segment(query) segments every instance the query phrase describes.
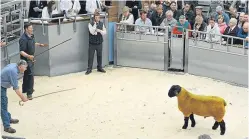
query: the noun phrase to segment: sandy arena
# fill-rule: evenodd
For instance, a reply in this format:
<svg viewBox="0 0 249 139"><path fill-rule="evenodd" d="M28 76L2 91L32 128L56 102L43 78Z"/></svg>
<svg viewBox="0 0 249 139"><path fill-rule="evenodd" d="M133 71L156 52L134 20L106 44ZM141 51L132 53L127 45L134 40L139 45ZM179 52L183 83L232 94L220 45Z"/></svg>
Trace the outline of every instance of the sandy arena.
<svg viewBox="0 0 249 139"><path fill-rule="evenodd" d="M222 82L215 81L209 78L201 77L180 73L170 73L152 70L129 68L115 68L109 67L106 74L97 73L95 69L91 75L85 76L84 72L49 78L50 77L35 77L35 87L34 97L40 95L60 90L72 88L77 88L74 90L54 94L38 98L27 102L21 107L18 103L19 99L12 89L8 89L9 105L9 110L13 118L18 118L21 123L11 126L18 131L12 135L2 131L3 134L18 137L24 137L27 139L195 139L202 134L208 134L214 139L243 139L248 136L248 95L247 88L239 87ZM184 122L183 116L177 107L177 98L168 98L168 88L174 84L179 84L196 94L215 95L223 97L227 102L225 121L227 129L225 135L221 137L219 128L215 131L211 129L214 122L214 118L206 118L195 116L197 124L193 129L190 125L186 131L181 129Z"/></svg>

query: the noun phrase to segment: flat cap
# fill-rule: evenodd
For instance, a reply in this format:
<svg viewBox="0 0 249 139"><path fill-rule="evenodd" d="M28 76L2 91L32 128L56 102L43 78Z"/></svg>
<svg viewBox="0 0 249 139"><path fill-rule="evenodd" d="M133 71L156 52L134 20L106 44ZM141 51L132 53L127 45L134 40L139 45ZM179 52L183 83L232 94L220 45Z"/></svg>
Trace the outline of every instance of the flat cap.
<svg viewBox="0 0 249 139"><path fill-rule="evenodd" d="M203 9L203 7L201 6L196 6L195 9Z"/></svg>

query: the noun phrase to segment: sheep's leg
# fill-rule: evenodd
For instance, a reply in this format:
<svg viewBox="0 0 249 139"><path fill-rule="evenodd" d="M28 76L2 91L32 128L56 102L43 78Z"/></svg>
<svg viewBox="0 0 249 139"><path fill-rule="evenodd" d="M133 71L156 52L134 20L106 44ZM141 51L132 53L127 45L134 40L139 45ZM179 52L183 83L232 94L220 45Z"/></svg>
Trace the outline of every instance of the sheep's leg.
<svg viewBox="0 0 249 139"><path fill-rule="evenodd" d="M192 113L190 116L191 123L191 127L195 127L196 123L194 117L194 115Z"/></svg>
<svg viewBox="0 0 249 139"><path fill-rule="evenodd" d="M219 124L216 120L212 128L214 130L216 130L218 128Z"/></svg>
<svg viewBox="0 0 249 139"><path fill-rule="evenodd" d="M223 119L220 123L219 121L220 127L220 131L221 129L220 135L224 135L226 130L226 128L224 120Z"/></svg>
<svg viewBox="0 0 249 139"><path fill-rule="evenodd" d="M185 117L184 120L184 124L182 128L183 129L187 129L188 125L189 117Z"/></svg>

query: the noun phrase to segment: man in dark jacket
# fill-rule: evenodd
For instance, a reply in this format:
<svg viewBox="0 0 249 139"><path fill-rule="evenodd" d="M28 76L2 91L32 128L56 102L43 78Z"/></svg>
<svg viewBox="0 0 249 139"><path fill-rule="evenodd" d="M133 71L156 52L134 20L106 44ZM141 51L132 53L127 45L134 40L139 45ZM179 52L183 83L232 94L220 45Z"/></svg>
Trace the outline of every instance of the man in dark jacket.
<svg viewBox="0 0 249 139"><path fill-rule="evenodd" d="M47 45L35 42L34 36L33 33L33 28L31 24L25 24L24 27L25 32L24 32L19 41L20 51L20 59L27 61L28 66L26 71L24 73L22 88L23 91L22 92L27 94L28 99L32 100L32 95L34 91L33 86L34 88L34 62L35 46L42 46L40 47L47 46Z"/></svg>
<svg viewBox="0 0 249 139"><path fill-rule="evenodd" d="M176 20L179 20L179 18L182 14L183 15L187 18L185 19L189 21L188 22L192 25L194 24L194 14L192 10L190 9L191 5L192 4L186 3L185 4L184 9L180 10L178 10L176 18Z"/></svg>
<svg viewBox="0 0 249 139"><path fill-rule="evenodd" d="M158 5L157 8L156 13L155 11L152 15L152 19L151 17L152 21L152 25L155 26L160 26L160 25L165 18L165 13L163 13L163 9L162 5Z"/></svg>
<svg viewBox="0 0 249 139"><path fill-rule="evenodd" d="M106 72L102 67L102 47L103 39L102 35L105 35L106 33L106 29L103 22L100 21L100 14L97 12L95 12L94 15L94 20L88 24L89 32L89 43L88 60L88 68L85 74L87 75L91 73L92 71L92 69L94 57L95 50L97 53L97 71L100 72L104 73Z"/></svg>
<svg viewBox="0 0 249 139"><path fill-rule="evenodd" d="M34 18L41 18L42 14L42 9L47 6L47 1L41 0L32 0L30 1L29 12L28 17L31 18L31 17Z"/></svg>

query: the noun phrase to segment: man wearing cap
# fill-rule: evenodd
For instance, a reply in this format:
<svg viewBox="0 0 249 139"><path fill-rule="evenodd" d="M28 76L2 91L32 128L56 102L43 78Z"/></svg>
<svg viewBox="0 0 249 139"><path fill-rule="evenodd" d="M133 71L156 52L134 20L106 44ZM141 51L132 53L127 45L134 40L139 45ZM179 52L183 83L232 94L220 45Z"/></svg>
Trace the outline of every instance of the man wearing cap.
<svg viewBox="0 0 249 139"><path fill-rule="evenodd" d="M14 133L17 131L9 126L11 125L9 124L16 124L20 121L17 119L12 119L11 115L8 111L8 101L7 92L7 88L9 88L12 86L16 93L21 99L24 103L25 102L29 100L25 97L24 97L19 88L18 83L18 76L20 72L22 75L27 68L27 62L23 60L21 60L17 63L13 63L9 64L2 69L1 72L1 117L4 128L4 131L10 133Z"/></svg>
<svg viewBox="0 0 249 139"><path fill-rule="evenodd" d="M224 19L224 20L228 26L229 24L229 20L230 20L228 15L224 12L222 7L221 6L217 6L216 8L216 12L215 17L217 23L218 21L218 15L223 15Z"/></svg>
<svg viewBox="0 0 249 139"><path fill-rule="evenodd" d="M119 23L127 24L128 25L132 25L134 22L134 18L133 14L130 13L130 8L126 6L123 8L123 12L124 13L120 14L119 19ZM133 29L133 26L127 26L127 30L130 31L134 30ZM124 28L120 28L118 29L122 29Z"/></svg>
<svg viewBox="0 0 249 139"><path fill-rule="evenodd" d="M196 6L195 9L195 13L194 17L199 16L197 15L202 16L204 22L207 23L208 23L208 19L207 18L202 12L203 7L201 6Z"/></svg>
<svg viewBox="0 0 249 139"><path fill-rule="evenodd" d="M179 18L179 20L176 25L173 29L172 31L174 33L172 34L183 35L185 31L185 29L190 29L191 31L191 26L189 22L187 20L186 22L186 17L183 15L182 14ZM189 36L191 36L191 32L189 32Z"/></svg>

